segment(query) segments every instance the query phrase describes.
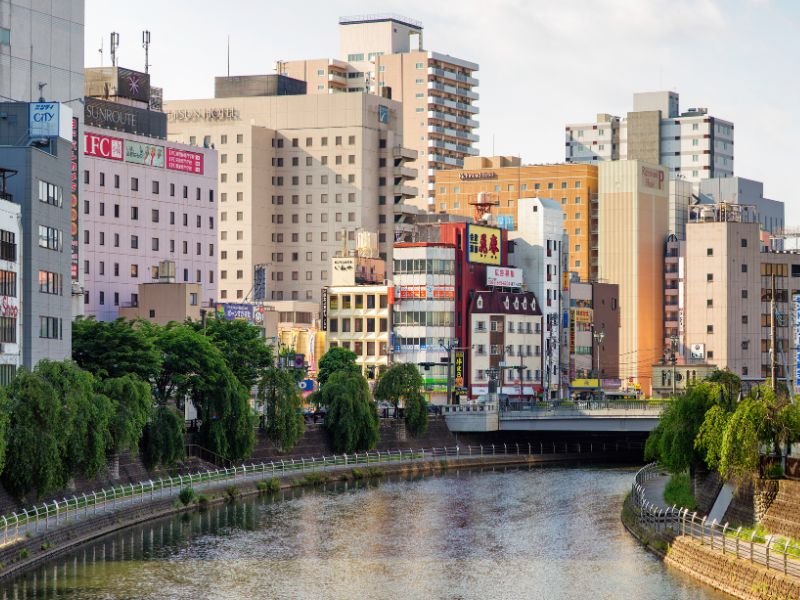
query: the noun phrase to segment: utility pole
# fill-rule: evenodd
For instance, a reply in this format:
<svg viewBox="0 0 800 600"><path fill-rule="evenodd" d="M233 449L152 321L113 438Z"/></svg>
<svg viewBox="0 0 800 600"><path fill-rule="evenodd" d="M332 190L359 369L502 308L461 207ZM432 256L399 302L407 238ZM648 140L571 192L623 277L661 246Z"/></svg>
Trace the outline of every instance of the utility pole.
<svg viewBox="0 0 800 600"><path fill-rule="evenodd" d="M676 359L677 361L676 353L678 340L677 336L673 334L671 337L671 351L672 373L672 396L674 400L676 393Z"/></svg>
<svg viewBox="0 0 800 600"><path fill-rule="evenodd" d="M447 365L446 394L447 392L446 404L452 404L452 379L451 375L452 355L452 351L458 346L459 340L457 339L445 340L443 337L438 340L441 348L447 352Z"/></svg>
<svg viewBox="0 0 800 600"><path fill-rule="evenodd" d="M605 335L605 331L593 331L593 337L595 341L596 351L596 361L595 376L597 380L597 389L596 393L597 401L601 399L602 392L600 372L600 347L603 341Z"/></svg>
<svg viewBox="0 0 800 600"><path fill-rule="evenodd" d="M774 272L771 276L771 288L770 311L770 361L771 387L774 392L776 389L776 368L777 364L776 359L776 309L775 296L776 292L775 283L775 276Z"/></svg>
<svg viewBox="0 0 800 600"><path fill-rule="evenodd" d="M145 51L145 73L149 73L149 55L150 35L150 31L145 29L142 33L142 44Z"/></svg>

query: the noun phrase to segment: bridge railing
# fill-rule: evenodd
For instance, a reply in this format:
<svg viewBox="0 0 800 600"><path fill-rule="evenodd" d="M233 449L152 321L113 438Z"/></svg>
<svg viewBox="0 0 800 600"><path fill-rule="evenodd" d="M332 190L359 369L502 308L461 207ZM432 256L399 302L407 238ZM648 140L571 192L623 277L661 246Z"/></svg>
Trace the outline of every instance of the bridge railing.
<svg viewBox="0 0 800 600"><path fill-rule="evenodd" d="M64 524L159 499L176 498L184 488L190 487L196 490L206 490L248 482L270 479L277 476L341 470L363 465L399 464L498 455L512 455L583 454L618 452L640 449L641 445L628 443L576 442L549 442L545 443L528 443L452 446L423 449L400 449L304 458L292 458L246 464L132 483L47 501L0 517L1 545L12 544L28 536L42 533Z"/></svg>
<svg viewBox="0 0 800 600"><path fill-rule="evenodd" d="M506 405L501 405L504 412L516 412L536 414L547 412L578 412L608 410L638 412L661 412L666 407L666 402L654 401L625 401L583 400L577 401L529 402L511 402Z"/></svg>
<svg viewBox="0 0 800 600"><path fill-rule="evenodd" d="M719 523L716 519L710 522L707 516L699 516L697 512L675 506L665 508L652 503L647 499L645 484L651 479L662 476L662 471L657 464L653 463L642 468L635 476L629 501L637 515L641 526L656 532L671 536L686 535L723 554L745 559L791 576L800 577L800 547L777 535L761 536L755 531L747 532L741 527L733 528L727 523Z"/></svg>

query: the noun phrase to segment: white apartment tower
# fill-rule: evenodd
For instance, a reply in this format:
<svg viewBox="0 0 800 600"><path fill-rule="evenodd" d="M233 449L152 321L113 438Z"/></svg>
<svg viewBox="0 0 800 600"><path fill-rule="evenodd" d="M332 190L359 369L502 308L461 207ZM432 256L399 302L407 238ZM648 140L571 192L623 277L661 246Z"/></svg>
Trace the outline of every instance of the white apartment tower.
<svg viewBox="0 0 800 600"><path fill-rule="evenodd" d="M409 166L417 169L417 198L412 202L420 208L434 210L434 175L437 170L462 167L465 157L479 155L474 145L480 138L473 132L478 126L477 120L478 81L474 76L479 64L424 49L422 24L411 19L394 15L369 15L341 18L339 22L340 42L340 59L297 60L278 63L278 70L291 77L307 81L307 94L332 94L340 92L368 92L402 102L403 120L403 138L408 147L417 151L418 158Z"/></svg>
<svg viewBox="0 0 800 600"><path fill-rule="evenodd" d="M695 183L706 179L732 177L734 172L733 123L708 115L708 108L696 107L680 113L678 92L658 92L634 93L633 110L624 117L601 113L594 122L568 124L565 133L565 162L597 164L599 162L613 160L640 160L665 167L668 171L670 179L683 179Z"/></svg>

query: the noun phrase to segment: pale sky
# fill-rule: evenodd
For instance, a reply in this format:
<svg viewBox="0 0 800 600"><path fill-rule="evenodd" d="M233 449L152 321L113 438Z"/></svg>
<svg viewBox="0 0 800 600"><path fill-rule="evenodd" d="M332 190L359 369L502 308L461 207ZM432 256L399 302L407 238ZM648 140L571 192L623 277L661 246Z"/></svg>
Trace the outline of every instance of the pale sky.
<svg viewBox="0 0 800 600"><path fill-rule="evenodd" d="M786 225L800 226L800 205L796 184L796 149L791 141L800 139L800 86L796 61L800 54L800 3L788 0L466 0L444 3L416 0L402 2L231 0L141 0L134 2L86 0L86 66L100 66L102 40L104 65L109 65L109 33L120 32L119 65L143 70L142 29L151 30L150 68L152 84L163 87L165 99L213 97L213 76L226 73L226 41L230 34L231 75L271 73L276 60L338 57L338 17L393 12L423 22L425 48L479 63L480 153L517 154L527 163L564 162L564 124L591 121L599 111L623 116L632 106L632 94L637 91L673 90L679 92L681 108L708 107L709 114L735 123L735 175L765 182L765 196L786 203Z"/></svg>

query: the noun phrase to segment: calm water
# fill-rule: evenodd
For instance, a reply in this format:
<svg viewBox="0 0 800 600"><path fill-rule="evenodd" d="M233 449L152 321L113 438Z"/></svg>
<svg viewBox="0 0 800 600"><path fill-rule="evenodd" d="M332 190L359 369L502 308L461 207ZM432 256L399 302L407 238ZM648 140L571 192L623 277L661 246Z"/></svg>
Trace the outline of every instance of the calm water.
<svg viewBox="0 0 800 600"><path fill-rule="evenodd" d="M196 514L155 522L96 542L1 587L0 598L109 599L255 599L259 598L406 599L717 599L725 598L672 571L640 547L619 523L619 511L633 474L631 470L540 469L502 472L457 472L411 481L389 481L364 487L308 491L274 500L254 499Z"/></svg>

